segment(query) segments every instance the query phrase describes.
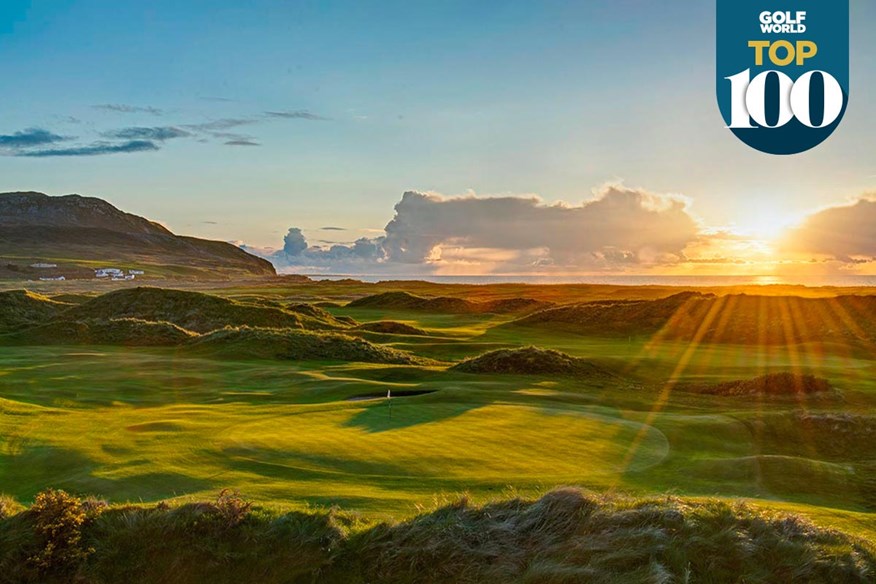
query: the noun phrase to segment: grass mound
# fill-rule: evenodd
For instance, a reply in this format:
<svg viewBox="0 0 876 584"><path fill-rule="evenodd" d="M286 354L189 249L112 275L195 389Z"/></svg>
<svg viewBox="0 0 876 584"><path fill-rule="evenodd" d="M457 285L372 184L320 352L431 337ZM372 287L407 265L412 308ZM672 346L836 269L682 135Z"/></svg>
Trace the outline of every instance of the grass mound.
<svg viewBox="0 0 876 584"><path fill-rule="evenodd" d="M323 308L311 303L292 303L285 306L285 310L297 314L312 318L320 322L329 323L336 327L341 328L347 326L358 324L357 322L349 317L336 317Z"/></svg>
<svg viewBox="0 0 876 584"><path fill-rule="evenodd" d="M336 327L336 321L288 311L280 308L247 304L204 293L145 287L120 290L102 295L70 310L65 316L73 320L83 320L131 318L153 321L166 321L195 332L204 333L230 326L241 326L322 329Z"/></svg>
<svg viewBox="0 0 876 584"><path fill-rule="evenodd" d="M504 326L532 327L595 336L651 336L653 340L694 340L698 342L768 346L781 346L804 343L862 343L869 345L876 340L876 296L840 296L832 298L807 298L791 296L754 296L743 294L719 296L694 292L684 292L669 297L653 300L598 301L550 308L516 320Z"/></svg>
<svg viewBox="0 0 876 584"><path fill-rule="evenodd" d="M197 335L171 323L146 321L132 318L121 319L74 321L57 321L8 335L3 337L3 341L21 345L110 345L133 346L175 346L192 338Z"/></svg>
<svg viewBox="0 0 876 584"><path fill-rule="evenodd" d="M528 313L551 306L550 303L524 298L504 299L485 302L475 302L460 298L439 296L440 297L422 297L402 291L393 291L360 298L349 303L348 307L357 308L390 309L455 314L519 314Z"/></svg>
<svg viewBox="0 0 876 584"><path fill-rule="evenodd" d="M485 312L499 314L527 314L546 309L555 306L553 303L529 298L512 298L510 299L502 299L481 303L480 307Z"/></svg>
<svg viewBox="0 0 876 584"><path fill-rule="evenodd" d="M0 332L11 331L43 323L70 307L67 303L57 301L45 296L25 290L0 291Z"/></svg>
<svg viewBox="0 0 876 584"><path fill-rule="evenodd" d="M392 291L375 295L363 297L350 302L347 306L353 308L369 308L392 309L446 313L468 313L472 311L472 303L464 299L447 297L436 297L428 298L415 295L402 291Z"/></svg>
<svg viewBox="0 0 876 584"><path fill-rule="evenodd" d="M749 379L724 382L711 385L680 387L679 389L711 395L722 396L795 396L831 393L833 389L828 380L811 375L786 372L763 375Z"/></svg>
<svg viewBox="0 0 876 584"><path fill-rule="evenodd" d="M742 504L673 498L643 499L600 497L567 487L552 492L537 500L512 499L475 507L465 499L401 523L372 524L334 510L284 513L254 507L235 494L221 494L215 502L172 505L111 507L67 496L65 509L76 512L75 538L41 530L41 523L56 516L55 509L28 510L0 520L0 582L65 582L214 583L259 582L263 584L317 581L324 584L363 584L370 582L409 584L508 584L707 582L716 584L792 582L872 583L876 562L872 545L837 531L823 529L799 517L771 513ZM53 554L50 562L36 565L30 559L58 549L61 542L66 555Z"/></svg>
<svg viewBox="0 0 876 584"><path fill-rule="evenodd" d="M638 500L619 498L594 498L576 489L560 489L537 501L513 500L477 508L461 502L402 524L377 528L365 537L359 556L365 581L443 583L494 583L517 582L536 584L586 582L615 583L644 582L866 582L876 567L873 551L841 533L820 529L800 518L768 514L744 505L732 505L718 501L697 502L678 499Z"/></svg>
<svg viewBox="0 0 876 584"><path fill-rule="evenodd" d="M516 320L506 326L534 327L599 336L653 334L662 329L670 319L680 320L692 309L712 300L714 296L691 292L685 292L657 300L621 300L597 301L574 305L549 308Z"/></svg>
<svg viewBox="0 0 876 584"><path fill-rule="evenodd" d="M876 460L876 416L845 413L833 413L796 411L789 413L777 413L762 415L746 421L761 450L766 453L791 455L803 451L808 451L820 458L835 461L861 461Z"/></svg>
<svg viewBox="0 0 876 584"><path fill-rule="evenodd" d="M375 321L361 324L356 327L356 330L376 333L398 335L427 336L429 333L422 329L407 324L394 321Z"/></svg>
<svg viewBox="0 0 876 584"><path fill-rule="evenodd" d="M426 361L406 352L374 344L365 340L341 334L262 328L241 327L221 329L193 339L186 345L191 349L229 358L242 359L251 358L268 359L336 361L410 365L427 363Z"/></svg>
<svg viewBox="0 0 876 584"><path fill-rule="evenodd" d="M482 374L550 375L563 376L611 377L614 376L589 361L584 359L574 357L558 351L533 347L527 347L516 349L502 349L488 352L473 358L465 360L453 366L451 370L467 373Z"/></svg>

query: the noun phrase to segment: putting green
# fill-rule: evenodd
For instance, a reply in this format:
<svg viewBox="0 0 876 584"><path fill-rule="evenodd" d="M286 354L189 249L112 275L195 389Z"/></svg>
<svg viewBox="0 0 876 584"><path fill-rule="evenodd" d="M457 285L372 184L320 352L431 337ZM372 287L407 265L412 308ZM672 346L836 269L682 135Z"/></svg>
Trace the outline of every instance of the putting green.
<svg viewBox="0 0 876 584"><path fill-rule="evenodd" d="M669 454L669 442L658 429L637 423L595 414L556 409L497 404L474 407L469 404L401 402L397 400L390 411L385 403L362 407L315 411L279 416L237 426L224 433L221 449L224 455L241 460L287 468L291 476L299 472L349 474L361 477L442 479L513 480L577 480L638 470L658 463Z"/></svg>

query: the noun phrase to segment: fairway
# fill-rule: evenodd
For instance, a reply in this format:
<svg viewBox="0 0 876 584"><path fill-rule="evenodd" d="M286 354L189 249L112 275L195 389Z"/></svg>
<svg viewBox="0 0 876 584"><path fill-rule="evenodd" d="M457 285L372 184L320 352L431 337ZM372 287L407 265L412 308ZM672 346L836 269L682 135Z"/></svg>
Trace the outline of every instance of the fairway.
<svg viewBox="0 0 876 584"><path fill-rule="evenodd" d="M387 407L353 408L292 414L231 428L221 449L235 459L286 467L292 480L299 471L310 473L351 473L364 480L412 478L439 483L445 480L503 482L579 482L592 477L638 470L660 462L668 453L668 441L657 429L615 418L548 408L536 408L510 405L424 404L406 403L393 406L391 419ZM641 443L629 464L625 464L627 447L642 433Z"/></svg>

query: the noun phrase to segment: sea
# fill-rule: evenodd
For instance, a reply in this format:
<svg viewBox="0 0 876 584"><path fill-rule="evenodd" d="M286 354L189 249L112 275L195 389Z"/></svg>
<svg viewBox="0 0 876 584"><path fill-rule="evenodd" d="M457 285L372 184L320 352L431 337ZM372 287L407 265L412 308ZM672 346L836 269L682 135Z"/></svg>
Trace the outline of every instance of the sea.
<svg viewBox="0 0 876 584"><path fill-rule="evenodd" d="M376 275L360 274L334 275L319 274L309 276L313 279L335 281L345 279L352 279L373 283L384 281L423 281L448 284L470 284L477 285L509 283L530 284L578 284L640 286L667 286L690 287L797 285L812 287L876 287L876 276L856 275L804 276L799 277L787 276L733 276L613 275L555 276L533 275L489 275L467 276L433 275Z"/></svg>

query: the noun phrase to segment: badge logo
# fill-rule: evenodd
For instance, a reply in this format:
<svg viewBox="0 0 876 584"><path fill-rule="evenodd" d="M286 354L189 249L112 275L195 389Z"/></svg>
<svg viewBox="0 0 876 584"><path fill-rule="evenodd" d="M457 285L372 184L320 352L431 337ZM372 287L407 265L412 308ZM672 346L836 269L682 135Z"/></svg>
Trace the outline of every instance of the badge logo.
<svg viewBox="0 0 876 584"><path fill-rule="evenodd" d="M717 89L718 105L728 128L744 143L762 152L778 155L791 155L809 150L825 141L841 123L849 101L849 0L717 0Z"/></svg>

